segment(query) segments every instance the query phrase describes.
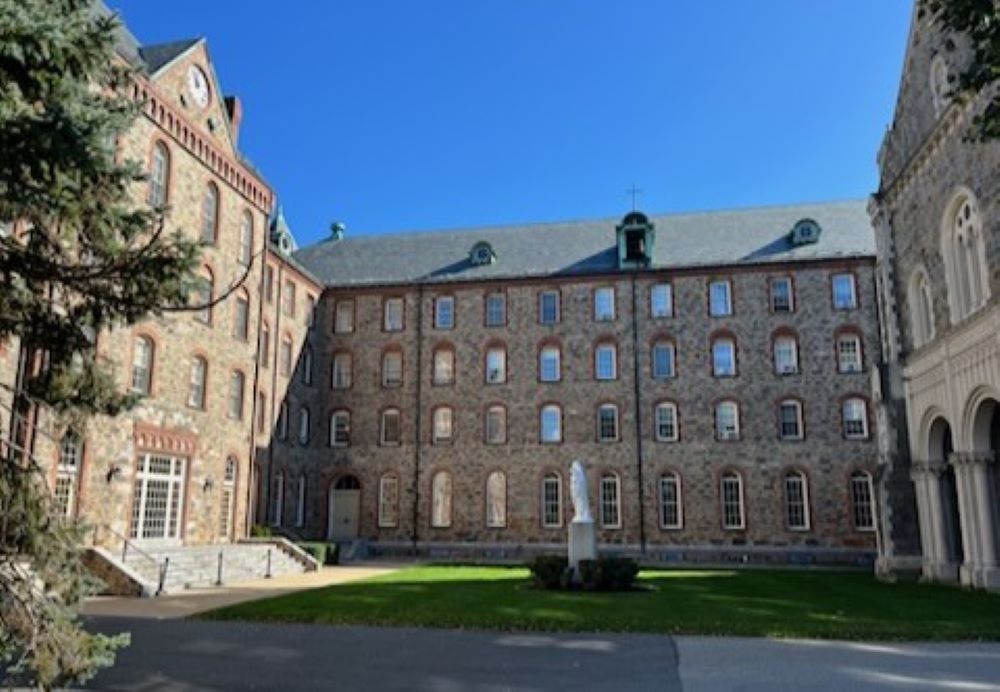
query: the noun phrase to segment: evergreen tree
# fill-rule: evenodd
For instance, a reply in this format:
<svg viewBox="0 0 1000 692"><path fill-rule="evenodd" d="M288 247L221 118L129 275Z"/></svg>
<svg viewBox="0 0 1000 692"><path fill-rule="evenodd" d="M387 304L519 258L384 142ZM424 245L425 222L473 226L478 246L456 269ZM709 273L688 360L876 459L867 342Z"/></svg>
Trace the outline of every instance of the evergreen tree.
<svg viewBox="0 0 1000 692"><path fill-rule="evenodd" d="M42 687L82 681L113 661L115 649L128 639L103 637L84 632L75 610L93 586L81 563L83 529L55 516L45 479L31 452L32 426L39 414L61 426L80 428L91 414L115 415L136 402L116 387L110 364L95 355L95 335L171 309L183 309L196 288L194 273L200 246L164 229L164 211L137 204L144 177L140 164L115 160L115 139L129 129L141 108L128 94L137 74L115 52L116 19L95 13L90 0L0 0L0 221L16 221L23 232L0 237L0 341L20 345L22 366L12 388L14 422L9 433L0 430L0 666L17 679Z"/></svg>

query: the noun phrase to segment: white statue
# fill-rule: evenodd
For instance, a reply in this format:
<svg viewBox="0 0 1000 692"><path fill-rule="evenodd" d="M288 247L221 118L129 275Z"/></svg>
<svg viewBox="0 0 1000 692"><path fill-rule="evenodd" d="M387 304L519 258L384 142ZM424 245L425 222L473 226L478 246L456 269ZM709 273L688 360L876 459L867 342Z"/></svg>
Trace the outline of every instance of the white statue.
<svg viewBox="0 0 1000 692"><path fill-rule="evenodd" d="M574 460L571 465L571 480L570 484L571 496L574 509L574 513L573 522L579 522L592 523L593 519L590 511L586 473L580 460Z"/></svg>

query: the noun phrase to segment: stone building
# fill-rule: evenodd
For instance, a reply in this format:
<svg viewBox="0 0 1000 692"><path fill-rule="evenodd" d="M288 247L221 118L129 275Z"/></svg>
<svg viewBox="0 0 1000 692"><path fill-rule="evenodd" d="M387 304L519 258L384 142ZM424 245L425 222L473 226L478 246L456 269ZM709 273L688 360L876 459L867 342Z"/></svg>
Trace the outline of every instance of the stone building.
<svg viewBox="0 0 1000 692"><path fill-rule="evenodd" d="M925 578L991 588L1000 587L997 452L1000 442L1000 144L969 140L974 116L982 112L992 92L958 97L950 92L972 55L964 37L945 34L932 17L913 17L894 119L879 152L880 186L869 207L877 235L883 349L886 361L881 380L885 412L882 454L884 487L882 567L887 573L918 564Z"/></svg>
<svg viewBox="0 0 1000 692"><path fill-rule="evenodd" d="M859 559L875 549L873 479L877 459L870 395L870 374L881 358L875 297L873 236L863 201L651 217L633 211L622 219L353 238L334 237L292 255L324 285L301 376L293 378L284 415L272 442L269 491L260 503L271 523L314 538L363 539L385 553L413 547L443 555L562 543L571 513L567 473L571 460L582 459L588 470L602 544L670 559Z"/></svg>

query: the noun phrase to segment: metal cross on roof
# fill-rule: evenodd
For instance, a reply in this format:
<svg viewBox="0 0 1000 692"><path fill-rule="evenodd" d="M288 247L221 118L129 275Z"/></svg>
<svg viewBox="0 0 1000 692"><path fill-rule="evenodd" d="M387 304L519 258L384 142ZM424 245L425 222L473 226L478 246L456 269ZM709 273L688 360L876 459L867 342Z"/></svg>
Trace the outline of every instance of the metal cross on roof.
<svg viewBox="0 0 1000 692"><path fill-rule="evenodd" d="M626 194L630 194L632 198L632 211L636 211L636 196L644 191L639 188L638 189L634 183L630 189L626 190Z"/></svg>

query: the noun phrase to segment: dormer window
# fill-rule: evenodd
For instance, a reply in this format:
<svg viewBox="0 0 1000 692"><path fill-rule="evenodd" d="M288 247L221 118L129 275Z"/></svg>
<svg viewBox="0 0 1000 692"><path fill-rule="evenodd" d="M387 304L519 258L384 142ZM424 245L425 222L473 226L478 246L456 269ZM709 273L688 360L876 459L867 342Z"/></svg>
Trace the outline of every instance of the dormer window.
<svg viewBox="0 0 1000 692"><path fill-rule="evenodd" d="M496 261L496 255L490 244L484 241L480 241L475 244L469 254L469 260L471 264L479 266L491 264Z"/></svg>
<svg viewBox="0 0 1000 692"><path fill-rule="evenodd" d="M793 246L799 246L818 242L821 231L820 227L817 222L811 219L802 219L796 223L791 232L790 239Z"/></svg>

